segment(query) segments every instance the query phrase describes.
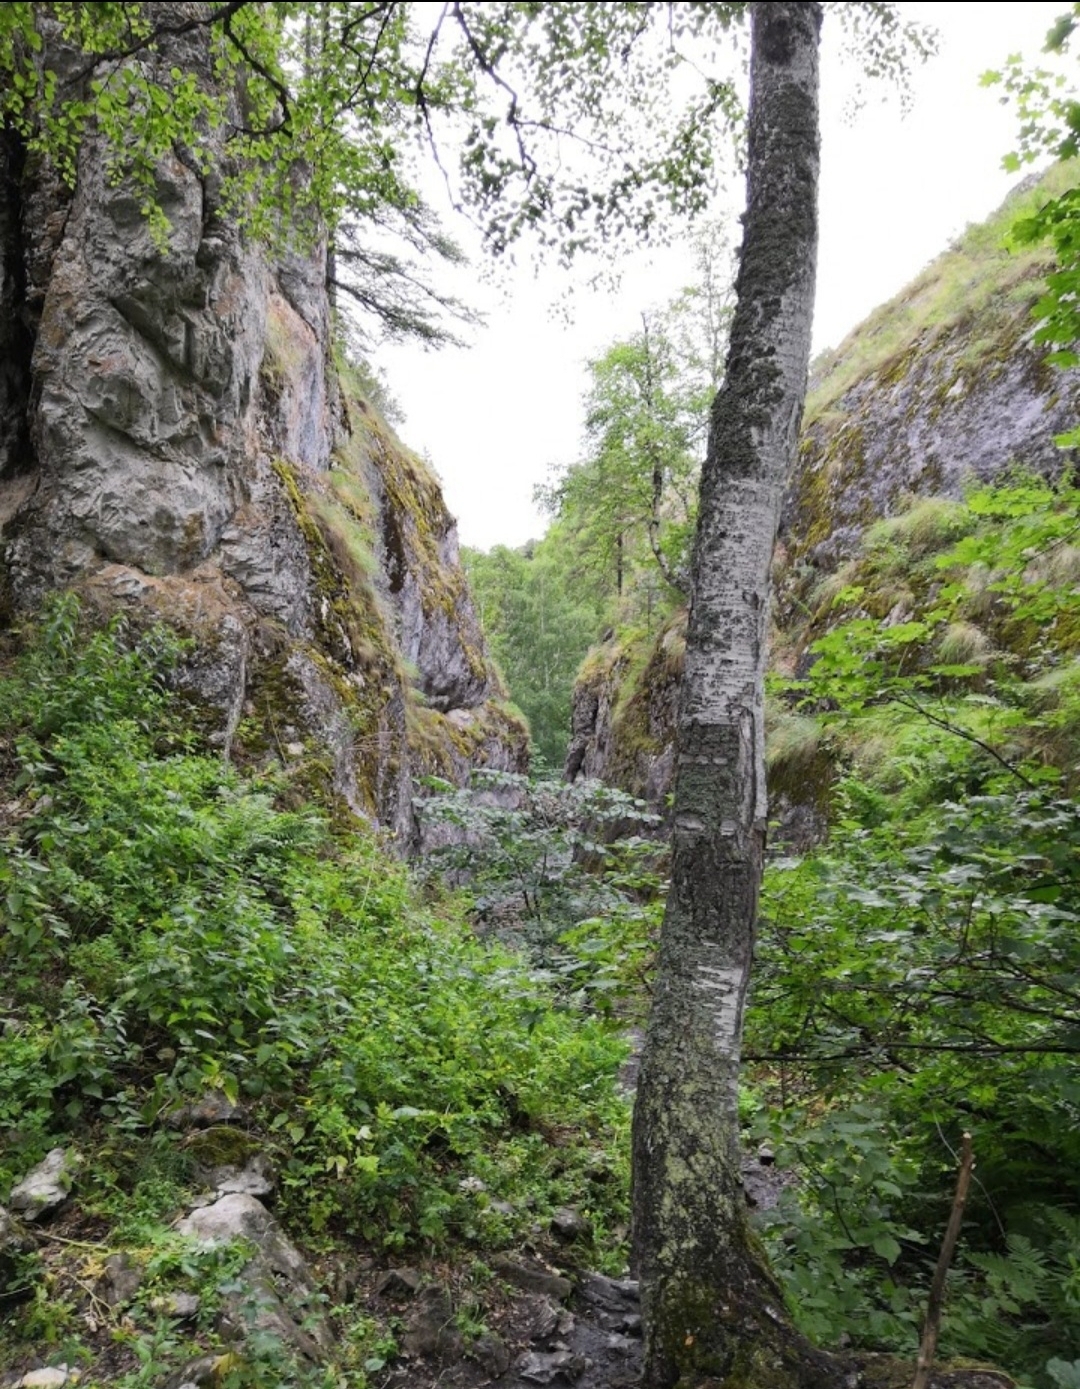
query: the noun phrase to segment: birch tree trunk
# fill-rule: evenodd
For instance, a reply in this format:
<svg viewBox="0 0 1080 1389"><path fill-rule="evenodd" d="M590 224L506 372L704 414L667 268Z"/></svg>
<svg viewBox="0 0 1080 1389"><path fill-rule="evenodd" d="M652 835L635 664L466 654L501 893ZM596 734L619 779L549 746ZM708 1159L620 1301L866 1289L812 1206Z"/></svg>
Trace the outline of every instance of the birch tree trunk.
<svg viewBox="0 0 1080 1389"><path fill-rule="evenodd" d="M817 95L820 3L753 3L747 208L725 380L714 402L692 569L692 595L677 741L672 883L660 946L656 986L639 1081L633 1134L634 1244L643 1297L647 1389L717 1384L760 1389L834 1385L836 1372L788 1326L780 1293L747 1226L739 1169L737 1095L743 1014L753 949L766 820L763 744L763 695L771 558L785 482L794 453L806 389L816 260L818 155Z"/></svg>

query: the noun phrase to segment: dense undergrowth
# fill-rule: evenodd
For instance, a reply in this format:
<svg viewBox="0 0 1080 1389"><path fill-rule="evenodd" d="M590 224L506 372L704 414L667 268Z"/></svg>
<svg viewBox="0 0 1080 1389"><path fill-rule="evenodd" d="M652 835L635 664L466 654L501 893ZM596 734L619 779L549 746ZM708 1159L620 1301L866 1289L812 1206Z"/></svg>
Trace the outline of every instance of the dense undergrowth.
<svg viewBox="0 0 1080 1389"><path fill-rule="evenodd" d="M64 598L48 608L24 652L5 666L0 697L0 752L8 798L0 813L0 1006L0 1195L53 1145L75 1146L83 1156L74 1205L93 1231L91 1260L129 1245L152 1274L134 1310L112 1326L130 1385L214 1341L211 1296L199 1328L185 1334L150 1306L172 1279L210 1257L183 1250L168 1226L196 1193L188 1148L167 1120L183 1104L215 1092L243 1108L247 1127L279 1170L278 1212L294 1234L327 1259L359 1249L475 1259L545 1224L553 1208L571 1202L590 1219L598 1241L592 1263L621 1268L626 1208L625 1131L629 1112L613 1081L626 1047L616 1027L584 1009L571 990L554 991L525 956L478 936L446 893L422 893L370 832L335 833L317 807L285 811L274 775L243 776L197 746L168 680L179 653L166 634L82 630L76 603ZM21 1349L62 1349L72 1364L94 1364L95 1348L82 1343L77 1305L32 1256L0 1313L0 1363L15 1363ZM361 1384L373 1359L370 1321L352 1307L341 1313L339 1383ZM238 1362L231 1372L236 1383L278 1382ZM211 1290L235 1274L219 1259L201 1280Z"/></svg>
<svg viewBox="0 0 1080 1389"><path fill-rule="evenodd" d="M978 1164L940 1340L943 1352L989 1358L1044 1389L1080 1383L1080 1123L1076 1062L1080 1044L1080 815L1074 796L1080 723L1077 489L1019 477L1007 485L972 490L964 500L925 499L869 530L860 551L840 573L821 579L789 621L778 651L781 667L805 672L772 680L770 772L789 789L801 783L830 821L828 842L801 858L777 858L767 871L755 991L747 1041L754 1129L800 1177L762 1226L802 1327L824 1342L909 1350L916 1342L964 1131L972 1131Z"/></svg>
<svg viewBox="0 0 1080 1389"><path fill-rule="evenodd" d="M382 1259L410 1252L480 1270L487 1250L530 1237L560 1204L583 1210L596 1232L588 1262L617 1269L625 1259L627 1105L613 1084L628 1026L644 1013L665 868L642 808L614 791L489 779L480 797L434 786L421 813L432 841L423 882L384 855L372 834L337 830L268 772L242 775L199 749L168 682L178 651L162 633L83 632L73 603L59 601L3 679L3 973L0 1049L0 1194L53 1144L75 1144L84 1155L76 1202L95 1249L136 1248L150 1275L142 1301L111 1329L131 1389L149 1365L215 1345L212 1295L202 1323L182 1333L150 1305L182 1275L214 1290L236 1277L226 1255L193 1254L168 1228L196 1191L189 1150L167 1122L175 1107L212 1091L240 1104L280 1172L278 1211L325 1268L363 1249ZM789 1180L778 1205L758 1218L798 1323L822 1344L914 1352L964 1129L973 1132L978 1167L948 1294L941 1351L995 1361L1034 1389L1066 1389L1080 1382L1080 931L1080 815L1074 797L1080 701L1075 488L1020 479L957 502L923 502L873 529L845 571L811 588L787 647L770 695L771 773L819 798L830 824L828 841L800 858L773 857L764 888L742 1110L748 1146L767 1142ZM0 1331L7 1355L43 1343L93 1367L74 1291L33 1257ZM393 1352L393 1331L356 1306L337 1308L339 1382L361 1385ZM252 1360L233 1368L237 1384L275 1382ZM465 1298L461 1325L477 1330L484 1314Z"/></svg>

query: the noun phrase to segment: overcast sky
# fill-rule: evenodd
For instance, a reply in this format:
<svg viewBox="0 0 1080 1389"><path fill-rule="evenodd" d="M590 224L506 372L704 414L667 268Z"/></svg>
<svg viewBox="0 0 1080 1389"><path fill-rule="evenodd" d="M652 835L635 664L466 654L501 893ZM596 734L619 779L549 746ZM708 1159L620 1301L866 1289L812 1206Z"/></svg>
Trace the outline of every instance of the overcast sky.
<svg viewBox="0 0 1080 1389"><path fill-rule="evenodd" d="M899 291L967 225L990 214L1017 180L1002 173L1001 156L1015 145L1015 119L977 79L1015 51L1035 58L1054 18L1066 7L1058 0L1047 3L917 3L900 8L939 27L941 51L915 77L915 104L905 117L896 98L864 107L853 121L843 118L849 82L827 42L823 59L821 230L814 350L837 344L870 310ZM567 281L559 272L523 266L500 287L478 281L470 298L487 313L487 326L470 333L471 347L430 353L413 348L382 348L375 357L406 416L399 430L406 443L427 456L439 474L464 543L485 549L500 543L515 546L542 533L545 521L532 504L533 487L547 478L551 464L567 464L579 457L586 361L618 337L634 331L643 309L662 304L688 282L692 266L683 248L652 258L630 256L618 293L593 292L575 283L571 297L572 321L565 321Z"/></svg>

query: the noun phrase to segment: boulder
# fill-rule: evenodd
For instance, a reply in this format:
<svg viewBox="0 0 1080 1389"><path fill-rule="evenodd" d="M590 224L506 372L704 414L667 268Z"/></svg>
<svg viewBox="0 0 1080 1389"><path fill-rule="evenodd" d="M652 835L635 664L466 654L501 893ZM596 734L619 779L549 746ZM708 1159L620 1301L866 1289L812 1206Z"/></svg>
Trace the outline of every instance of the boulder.
<svg viewBox="0 0 1080 1389"><path fill-rule="evenodd" d="M254 1247L254 1254L239 1276L240 1288L227 1296L222 1329L242 1341L251 1330L270 1335L316 1363L333 1348L334 1338L319 1301L315 1285L305 1261L267 1209L252 1195L231 1192L210 1205L193 1211L177 1227L178 1231L206 1247L244 1240Z"/></svg>
<svg viewBox="0 0 1080 1389"><path fill-rule="evenodd" d="M143 1281L143 1269L126 1253L118 1253L108 1257L105 1262L104 1274L99 1282L99 1294L104 1302L112 1308L120 1308L128 1305L134 1300Z"/></svg>
<svg viewBox="0 0 1080 1389"><path fill-rule="evenodd" d="M27 1221L34 1221L56 1209L67 1200L75 1179L78 1157L74 1150L57 1147L51 1150L43 1160L26 1175L12 1190L9 1203L13 1211Z"/></svg>
<svg viewBox="0 0 1080 1389"><path fill-rule="evenodd" d="M521 1379L540 1385L547 1385L559 1380L568 1383L577 1381L589 1366L587 1358L567 1350L561 1350L549 1353L527 1352L515 1366L516 1372Z"/></svg>
<svg viewBox="0 0 1080 1389"><path fill-rule="evenodd" d="M401 1346L406 1355L432 1357L442 1361L452 1361L460 1358L464 1351L464 1339L453 1323L453 1308L448 1292L440 1285L432 1285L424 1289L408 1319Z"/></svg>
<svg viewBox="0 0 1080 1389"><path fill-rule="evenodd" d="M380 1275L376 1283L376 1292L381 1296L390 1296L415 1295L419 1290L423 1281L423 1276L419 1269L411 1267L391 1269Z"/></svg>
<svg viewBox="0 0 1080 1389"><path fill-rule="evenodd" d="M542 1294L561 1301L567 1298L574 1288L570 1280L543 1267L528 1264L520 1258L504 1254L493 1256L491 1263L492 1270L507 1282L526 1291Z"/></svg>
<svg viewBox="0 0 1080 1389"><path fill-rule="evenodd" d="M592 1226L590 1221L578 1211L569 1207L563 1207L556 1211L552 1218L551 1229L556 1238L565 1243L571 1243L579 1239L589 1239L592 1235Z"/></svg>
<svg viewBox="0 0 1080 1389"><path fill-rule="evenodd" d="M28 1372L16 1381L15 1389L63 1389L63 1386L76 1384L80 1376L77 1370L70 1369L66 1364L53 1367L42 1367Z"/></svg>

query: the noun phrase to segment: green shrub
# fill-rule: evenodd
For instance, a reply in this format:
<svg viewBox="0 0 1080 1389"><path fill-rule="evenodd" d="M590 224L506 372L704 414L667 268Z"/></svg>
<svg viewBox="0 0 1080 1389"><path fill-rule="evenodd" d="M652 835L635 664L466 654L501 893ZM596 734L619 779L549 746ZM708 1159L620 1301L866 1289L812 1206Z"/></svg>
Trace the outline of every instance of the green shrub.
<svg viewBox="0 0 1080 1389"><path fill-rule="evenodd" d="M0 891L8 906L0 931L0 962L13 990L18 1026L0 1036L0 1077L7 1077L0 1128L22 1136L15 1167L76 1127L101 1124L133 1142L178 1102L211 1088L249 1105L278 1149L285 1211L317 1228L332 1227L389 1244L506 1238L508 1217L489 1208L499 1198L518 1202L520 1224L570 1199L589 1207L599 1231L624 1222L626 1105L612 1083L626 1047L616 1027L564 1004L526 960L494 942L481 943L456 909L437 914L419 904L405 867L388 859L362 825L338 840L318 810L282 811L273 781L248 780L194 747L167 684L177 648L157 631L137 638L118 624L95 634L81 633L76 606L65 599L47 611L40 634L6 684L1 731L15 757L22 813L0 848Z"/></svg>

